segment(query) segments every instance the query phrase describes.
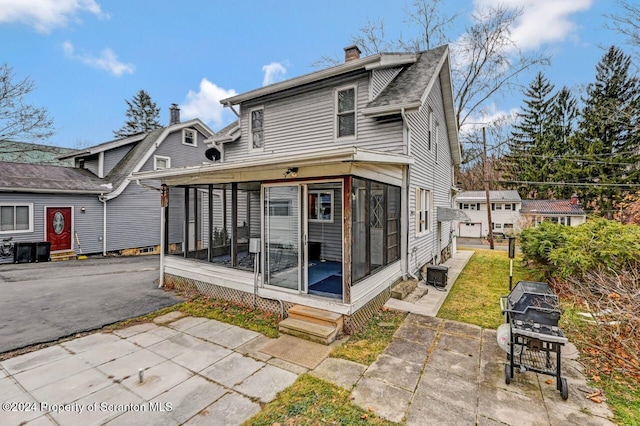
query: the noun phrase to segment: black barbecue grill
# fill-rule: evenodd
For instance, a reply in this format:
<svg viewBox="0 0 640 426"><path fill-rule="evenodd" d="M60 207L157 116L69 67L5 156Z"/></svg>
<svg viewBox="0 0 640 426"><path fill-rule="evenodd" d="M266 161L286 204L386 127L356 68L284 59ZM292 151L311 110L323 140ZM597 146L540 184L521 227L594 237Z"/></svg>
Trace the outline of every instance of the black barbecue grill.
<svg viewBox="0 0 640 426"><path fill-rule="evenodd" d="M558 298L547 284L540 282L520 281L508 296L501 296L500 301L501 308L509 328L508 364L505 365L505 381L508 386L516 371L532 371L544 374L556 376L557 387L563 399L568 399L568 387L566 379L561 377L561 347L568 342L558 324L561 313Z"/></svg>

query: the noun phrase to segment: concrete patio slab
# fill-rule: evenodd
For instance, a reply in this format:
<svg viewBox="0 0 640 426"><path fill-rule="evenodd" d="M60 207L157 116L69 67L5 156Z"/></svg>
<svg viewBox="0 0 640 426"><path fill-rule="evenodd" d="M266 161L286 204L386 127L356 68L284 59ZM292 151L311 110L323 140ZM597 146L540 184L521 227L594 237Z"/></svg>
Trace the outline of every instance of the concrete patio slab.
<svg viewBox="0 0 640 426"><path fill-rule="evenodd" d="M2 410L2 416L1 420L3 425L22 425L43 415L38 403L34 398L27 394L24 393L9 399L4 403L12 404L22 404L23 409L9 410Z"/></svg>
<svg viewBox="0 0 640 426"><path fill-rule="evenodd" d="M450 335L443 332L439 337L438 346L439 349L456 353L479 359L480 356L481 342L479 338L470 338L459 336Z"/></svg>
<svg viewBox="0 0 640 426"><path fill-rule="evenodd" d="M394 335L394 337L414 342L425 345L430 345L434 340L436 335L436 331L432 328L425 327L417 325L411 325L403 323L398 329Z"/></svg>
<svg viewBox="0 0 640 426"><path fill-rule="evenodd" d="M233 392L225 395L219 400L185 423L185 426L207 426L219 424L220 425L239 425L243 423L259 412L261 408L260 405L243 396Z"/></svg>
<svg viewBox="0 0 640 426"><path fill-rule="evenodd" d="M149 322L147 323L143 323L130 326L112 331L113 334L117 336L122 338L126 338L134 336L134 335L149 331L153 329L157 329L158 325Z"/></svg>
<svg viewBox="0 0 640 426"><path fill-rule="evenodd" d="M121 339L116 335L109 333L95 333L76 339L60 343L63 347L75 354L77 354L99 348L107 344L120 341Z"/></svg>
<svg viewBox="0 0 640 426"><path fill-rule="evenodd" d="M144 371L148 370L152 367L166 361L166 359L146 349L140 349L138 351L125 355L114 360L97 366L97 369L101 371L112 380L117 381L121 381L132 376L137 376L140 369Z"/></svg>
<svg viewBox="0 0 640 426"><path fill-rule="evenodd" d="M451 351L449 351L436 347L433 351L429 359L430 365L436 368L464 378L473 381L477 380L477 376L479 369L479 357L470 356Z"/></svg>
<svg viewBox="0 0 640 426"><path fill-rule="evenodd" d="M421 366L425 361L429 347L429 345L411 341L400 338L395 338L384 351L385 354L394 357L401 358L406 361L418 364Z"/></svg>
<svg viewBox="0 0 640 426"><path fill-rule="evenodd" d="M213 343L203 341L202 343L173 358L172 361L194 372L199 372L226 357L233 353L233 351Z"/></svg>
<svg viewBox="0 0 640 426"><path fill-rule="evenodd" d="M432 398L425 395L416 395L411 404L406 417L406 426L445 426L476 425L476 415L474 411L469 411Z"/></svg>
<svg viewBox="0 0 640 426"><path fill-rule="evenodd" d="M139 411L137 412L127 412L109 421L106 425L113 426L135 426L139 425L152 426L176 426L180 424L172 418L169 412L149 411Z"/></svg>
<svg viewBox="0 0 640 426"><path fill-rule="evenodd" d="M477 404L478 392L478 384L473 381L460 380L458 377L453 377L449 374L443 371L427 367L421 377L416 392L416 399L419 396L425 396L432 400L443 402L453 407L457 407L470 412L474 412Z"/></svg>
<svg viewBox="0 0 640 426"><path fill-rule="evenodd" d="M186 316L186 314L182 312L178 311L173 311L166 314L157 317L153 319L153 322L157 324L164 325L181 318Z"/></svg>
<svg viewBox="0 0 640 426"><path fill-rule="evenodd" d="M39 350L14 357L1 362L0 365L10 374L14 374L65 358L71 356L69 352L60 346L56 345Z"/></svg>
<svg viewBox="0 0 640 426"><path fill-rule="evenodd" d="M33 420L29 421L28 425L31 426L57 426L56 424L45 415L43 415Z"/></svg>
<svg viewBox="0 0 640 426"><path fill-rule="evenodd" d="M194 337L181 333L153 345L147 347L147 349L160 355L168 359L170 359L183 353L200 345L203 341Z"/></svg>
<svg viewBox="0 0 640 426"><path fill-rule="evenodd" d="M192 417L228 392L225 388L209 381L199 376L194 376L163 393L149 402L154 403L158 403L161 407L170 408L169 415L179 423L183 423Z"/></svg>
<svg viewBox="0 0 640 426"><path fill-rule="evenodd" d="M97 366L117 359L141 349L139 346L125 340L120 340L105 344L90 350L80 353L78 356L93 366Z"/></svg>
<svg viewBox="0 0 640 426"><path fill-rule="evenodd" d="M258 360L265 362L272 358L272 356L261 351L262 348L267 344L275 340L276 339L271 338L261 335L252 340L235 348L235 351L246 355Z"/></svg>
<svg viewBox="0 0 640 426"><path fill-rule="evenodd" d="M212 338L216 335L232 327L232 325L215 320L209 319L200 323L186 330L188 334L203 339L208 340Z"/></svg>
<svg viewBox="0 0 640 426"><path fill-rule="evenodd" d="M15 380L19 382L22 387L29 391L57 382L71 375L90 369L92 366L77 355L75 355L33 368L14 375Z"/></svg>
<svg viewBox="0 0 640 426"><path fill-rule="evenodd" d="M549 424L549 418L541 396L535 399L521 394L488 387L481 384L479 388L478 407L478 414L507 424L530 425L534 425Z"/></svg>
<svg viewBox="0 0 640 426"><path fill-rule="evenodd" d="M443 332L450 334L459 335L475 339L480 339L482 334L483 329L476 325L468 324L456 321L445 321L444 325Z"/></svg>
<svg viewBox="0 0 640 426"><path fill-rule="evenodd" d="M14 397L23 393L22 388L19 387L12 378L7 377L7 378L0 379L0 402L3 402Z"/></svg>
<svg viewBox="0 0 640 426"><path fill-rule="evenodd" d="M169 337L164 337L160 336L156 333L152 332L156 330L149 331L134 335L126 339L126 340L139 346L145 348L160 342L167 339Z"/></svg>
<svg viewBox="0 0 640 426"><path fill-rule="evenodd" d="M95 369L89 369L57 381L51 384L37 389L30 393L39 401L47 402L48 401L64 404L68 404L88 394L99 390L112 384L106 375Z"/></svg>
<svg viewBox="0 0 640 426"><path fill-rule="evenodd" d="M351 393L351 397L354 403L367 411L371 411L378 415L395 422L400 422L404 417L410 402L413 397L413 392L397 388L379 380L370 377L364 376L357 384L355 388Z"/></svg>
<svg viewBox="0 0 640 426"><path fill-rule="evenodd" d="M294 383L297 379L298 375L283 369L270 365L265 365L264 367L246 379L239 385L235 386L234 390L250 397L256 398L265 403L272 401L278 393L282 391Z"/></svg>
<svg viewBox="0 0 640 426"><path fill-rule="evenodd" d="M275 366L299 375L303 374L311 370L307 368L275 357L271 357L267 362L267 364Z"/></svg>
<svg viewBox="0 0 640 426"><path fill-rule="evenodd" d="M208 378L229 388L232 388L263 367L264 363L259 362L237 353L231 354L200 373Z"/></svg>
<svg viewBox="0 0 640 426"><path fill-rule="evenodd" d="M143 383L140 383L137 375L125 379L122 383L124 386L145 400L150 400L180 383L190 378L193 374L186 369L170 361L166 361L153 367L144 372L144 378Z"/></svg>
<svg viewBox="0 0 640 426"><path fill-rule="evenodd" d="M206 339L212 341L219 345L226 347L230 349L234 349L260 336L260 333L237 327L231 327Z"/></svg>
<svg viewBox="0 0 640 426"><path fill-rule="evenodd" d="M349 391L351 391L357 382L362 376L367 368L367 366L348 360L333 358L327 358L315 369L309 372L311 375L329 382L341 387Z"/></svg>
<svg viewBox="0 0 640 426"><path fill-rule="evenodd" d="M197 325L208 321L208 318L198 317L185 317L172 322L167 324L169 327L179 331L185 331Z"/></svg>
<svg viewBox="0 0 640 426"><path fill-rule="evenodd" d="M399 388L414 392L420 376L422 365L411 362L398 358L389 356L383 353L377 359L365 372L365 376L377 379Z"/></svg>
<svg viewBox="0 0 640 426"><path fill-rule="evenodd" d="M315 368L329 355L333 348L328 346L302 339L288 335L281 335L281 336L265 345L260 351L270 355L307 368L311 369Z"/></svg>

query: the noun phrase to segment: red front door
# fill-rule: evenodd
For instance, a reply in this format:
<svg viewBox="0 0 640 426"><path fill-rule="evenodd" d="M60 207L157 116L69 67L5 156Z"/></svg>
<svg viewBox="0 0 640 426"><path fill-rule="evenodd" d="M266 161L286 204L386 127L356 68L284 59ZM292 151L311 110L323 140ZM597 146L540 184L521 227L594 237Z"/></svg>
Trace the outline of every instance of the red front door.
<svg viewBox="0 0 640 426"><path fill-rule="evenodd" d="M72 246L72 224L71 207L46 207L46 231L47 241L51 242L51 251L71 250Z"/></svg>

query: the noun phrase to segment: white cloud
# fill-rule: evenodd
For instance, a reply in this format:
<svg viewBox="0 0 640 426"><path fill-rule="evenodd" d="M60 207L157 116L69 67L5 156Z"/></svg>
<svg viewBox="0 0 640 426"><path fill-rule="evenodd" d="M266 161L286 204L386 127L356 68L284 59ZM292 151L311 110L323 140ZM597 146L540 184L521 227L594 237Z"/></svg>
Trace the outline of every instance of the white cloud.
<svg viewBox="0 0 640 426"><path fill-rule="evenodd" d="M495 103L492 103L477 115L469 117L465 122L460 131L461 136L472 134L480 130L484 127L489 127L501 124L511 123L516 119L519 112L519 108L512 108L507 111L499 109Z"/></svg>
<svg viewBox="0 0 640 426"><path fill-rule="evenodd" d="M108 18L108 15L102 12L100 5L94 0L0 0L0 23L19 23L28 25L34 27L38 32L49 33L53 28L65 27L70 20L79 21L78 14L85 12L95 15L100 18Z"/></svg>
<svg viewBox="0 0 640 426"><path fill-rule="evenodd" d="M564 41L568 38L574 36L577 28L576 24L571 21L571 16L575 13L588 10L592 6L593 0L573 0L569 1L549 0L474 0L476 9L502 6L512 9L522 9L522 14L518 19L512 31L512 35L519 48L524 50L540 48L543 44Z"/></svg>
<svg viewBox="0 0 640 426"><path fill-rule="evenodd" d="M273 62L269 64L262 67L262 71L265 73L263 81L263 87L283 80L286 73L286 67L281 63L277 62Z"/></svg>
<svg viewBox="0 0 640 426"><path fill-rule="evenodd" d="M198 118L202 120L213 127L221 127L231 120L225 120L224 115L229 114L220 102L220 100L237 95L234 89L224 89L211 82L204 77L199 84L199 92L189 91L187 95L184 103L180 105L182 118L187 119Z"/></svg>
<svg viewBox="0 0 640 426"><path fill-rule="evenodd" d="M65 56L70 59L77 60L89 66L99 69L105 70L118 77L126 73L131 74L135 71L135 67L133 64L120 62L112 49L108 48L102 50L99 56L93 56L84 52L75 53L77 52L73 44L69 41L65 41L62 46Z"/></svg>

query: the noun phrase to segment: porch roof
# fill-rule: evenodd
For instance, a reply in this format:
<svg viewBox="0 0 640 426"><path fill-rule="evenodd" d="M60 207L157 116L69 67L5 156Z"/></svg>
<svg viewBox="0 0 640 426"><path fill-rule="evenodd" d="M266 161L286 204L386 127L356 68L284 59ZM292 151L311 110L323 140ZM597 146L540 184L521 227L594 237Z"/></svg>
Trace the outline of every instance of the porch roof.
<svg viewBox="0 0 640 426"><path fill-rule="evenodd" d="M414 159L410 156L386 152L363 149L351 146L353 147L330 148L292 155L274 154L255 159L235 161L167 169L163 170L133 173L128 179L135 180L143 180L160 179L167 183L176 184L192 183L196 180L209 179L212 183L233 181L229 174L248 174L277 169L282 169L279 174L281 179L285 170L289 168L299 168L307 166L325 166L333 164L350 163L366 163L370 164L404 166L414 164Z"/></svg>

